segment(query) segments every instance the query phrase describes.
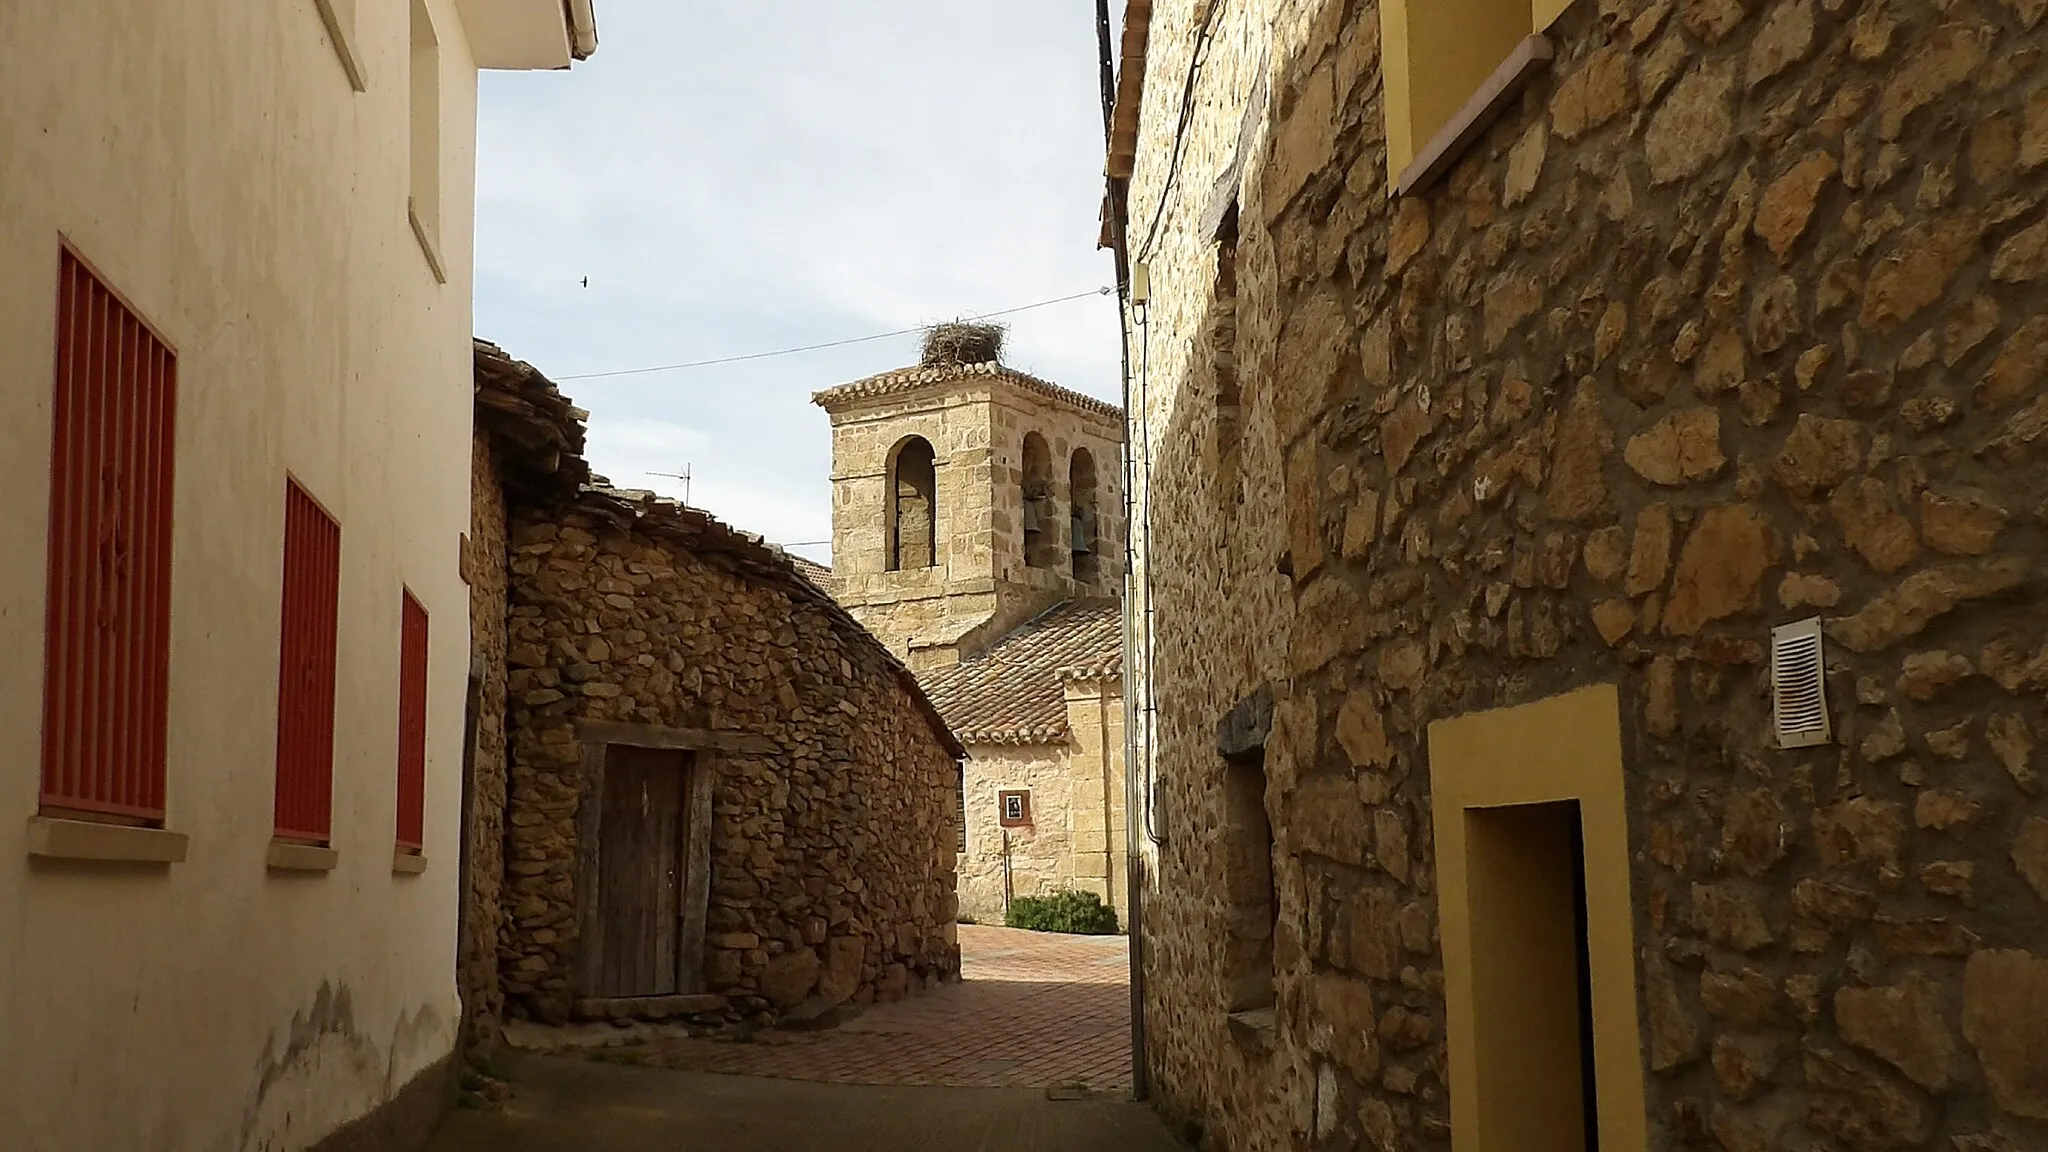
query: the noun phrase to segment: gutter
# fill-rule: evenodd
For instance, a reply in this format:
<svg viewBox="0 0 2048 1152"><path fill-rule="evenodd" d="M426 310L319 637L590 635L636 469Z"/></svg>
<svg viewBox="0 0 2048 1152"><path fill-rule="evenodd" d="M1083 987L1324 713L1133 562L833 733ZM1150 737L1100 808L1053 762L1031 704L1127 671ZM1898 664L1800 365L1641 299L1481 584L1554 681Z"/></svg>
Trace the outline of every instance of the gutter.
<svg viewBox="0 0 2048 1152"><path fill-rule="evenodd" d="M1123 631L1126 845L1126 929L1128 942L1133 1098L1142 1101L1149 1097L1143 925L1144 861L1139 839L1141 799L1138 794L1135 721L1128 691L1133 668L1134 554L1131 530L1134 495L1130 427L1131 380L1128 317L1130 285L1123 186L1129 170L1119 173L1116 157L1118 106L1117 70L1108 0L1097 0L1096 10L1107 167L1105 213L1109 243L1115 259L1120 345L1121 393L1125 415L1122 444L1126 521L1124 548L1126 562ZM1125 13L1127 25L1132 19L1131 7L1142 6L1148 28L1150 0L1132 0ZM1142 56L1134 78L1127 63L1126 80L1142 86ZM1134 91L1129 106L1134 108L1139 93Z"/></svg>
<svg viewBox="0 0 2048 1152"><path fill-rule="evenodd" d="M564 0L564 7L572 54L575 60L586 60L594 54L598 46L598 38L592 0Z"/></svg>

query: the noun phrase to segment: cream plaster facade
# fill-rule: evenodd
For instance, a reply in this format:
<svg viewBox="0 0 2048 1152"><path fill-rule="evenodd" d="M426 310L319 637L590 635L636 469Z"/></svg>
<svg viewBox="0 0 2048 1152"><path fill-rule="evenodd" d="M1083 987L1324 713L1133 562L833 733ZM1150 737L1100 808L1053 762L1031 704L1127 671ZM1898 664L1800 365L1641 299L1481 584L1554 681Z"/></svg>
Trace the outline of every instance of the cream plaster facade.
<svg viewBox="0 0 2048 1152"><path fill-rule="evenodd" d="M906 369L820 393L816 401L830 412L833 425L833 572L838 600L917 671L951 664L1052 605L1074 597L1120 595L1123 569L1122 420L1116 408L993 364ZM935 450L937 554L934 566L890 570L890 486L896 452L917 436ZM1024 522L1024 444L1032 433L1042 437L1049 449L1049 514L1042 549L1056 559L1042 568L1026 563ZM1072 464L1084 452L1095 468L1095 573L1077 578L1071 556Z"/></svg>
<svg viewBox="0 0 2048 1152"><path fill-rule="evenodd" d="M457 547L469 517L473 159L477 67L514 62L565 68L589 29L568 26L560 0L423 0L434 41L437 175L413 178L416 28L405 4L73 3L0 6L0 41L15 50L0 77L0 203L0 423L8 438L0 469L0 642L16 671L0 703L0 1027L0 1146L15 1152L304 1149L387 1103L450 1058L459 1021L455 980L460 774L468 629ZM187 838L181 863L147 864L30 859L37 804L59 242L68 242L178 353L170 594L167 832ZM273 822L283 502L288 474L306 487L343 526L331 872L267 869ZM424 871L394 870L398 639L401 588L416 595L431 617ZM419 230L407 202L420 188L437 189ZM472 54L473 37L506 55Z"/></svg>
<svg viewBox="0 0 2048 1152"><path fill-rule="evenodd" d="M1123 702L1119 677L1066 680L1068 736L1060 743L1032 744L968 743L964 798L968 843L958 862L961 914L981 923L1002 923L1008 896L1043 896L1066 890L1087 890L1122 911L1126 879ZM1000 792L1019 789L1030 791L1031 824L1008 830L1007 846L998 808Z"/></svg>

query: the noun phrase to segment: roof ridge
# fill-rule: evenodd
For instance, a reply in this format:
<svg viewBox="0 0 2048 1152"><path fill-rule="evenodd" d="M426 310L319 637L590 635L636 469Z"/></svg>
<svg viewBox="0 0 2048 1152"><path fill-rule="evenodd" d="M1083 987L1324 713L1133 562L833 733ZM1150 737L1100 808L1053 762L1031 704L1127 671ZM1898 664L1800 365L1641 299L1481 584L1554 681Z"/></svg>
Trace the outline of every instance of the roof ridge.
<svg viewBox="0 0 2048 1152"><path fill-rule="evenodd" d="M1070 389L994 360L974 364L912 365L883 372L812 393L811 402L827 409L859 400L911 391L925 386L978 378L1007 381L1096 414L1121 419L1125 413L1121 406Z"/></svg>

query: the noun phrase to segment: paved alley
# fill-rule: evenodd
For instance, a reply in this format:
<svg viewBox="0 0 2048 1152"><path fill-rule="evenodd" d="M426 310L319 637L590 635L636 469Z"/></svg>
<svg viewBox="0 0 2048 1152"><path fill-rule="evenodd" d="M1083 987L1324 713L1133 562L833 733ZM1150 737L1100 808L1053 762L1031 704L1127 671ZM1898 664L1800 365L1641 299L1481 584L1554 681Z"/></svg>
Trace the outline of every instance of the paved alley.
<svg viewBox="0 0 2048 1152"><path fill-rule="evenodd" d="M829 1031L765 1033L746 1043L681 1038L656 1040L628 1055L635 1062L677 1069L848 1084L1042 1089L1054 1085L1085 1084L1093 1094L1123 1096L1130 1091L1127 943L1123 937L1062 936L983 926L961 925L963 982L895 1004L874 1008Z"/></svg>
<svg viewBox="0 0 2048 1152"><path fill-rule="evenodd" d="M432 1152L553 1152L558 1149L660 1148L774 1152L831 1147L835 1152L932 1147L999 1150L1170 1149L1176 1147L1146 1107L1124 1102L1130 1091L1127 943L1123 937L1071 937L962 925L963 982L864 1013L833 1030L765 1033L747 1042L664 1038L587 1057L529 1056L514 1072L518 1095L497 1112L462 1112L443 1131Z"/></svg>
<svg viewBox="0 0 2048 1152"><path fill-rule="evenodd" d="M1177 1147L1145 1105L1097 1100L1053 1101L1042 1090L876 1087L691 1073L557 1057L529 1057L518 1066L518 1096L496 1112L459 1112L431 1145L430 1152L828 1152L904 1152L940 1148L951 1152L1170 1152Z"/></svg>

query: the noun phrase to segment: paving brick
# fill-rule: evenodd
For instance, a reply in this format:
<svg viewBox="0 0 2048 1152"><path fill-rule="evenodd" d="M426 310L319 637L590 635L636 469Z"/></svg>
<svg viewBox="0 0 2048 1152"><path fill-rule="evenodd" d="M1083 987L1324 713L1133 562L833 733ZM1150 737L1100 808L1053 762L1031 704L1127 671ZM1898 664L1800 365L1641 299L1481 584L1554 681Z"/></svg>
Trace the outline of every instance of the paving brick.
<svg viewBox="0 0 2048 1152"><path fill-rule="evenodd" d="M1121 937L1070 937L964 924L959 930L964 981L906 1001L872 1009L834 1030L811 1033L768 1033L746 1043L678 1038L653 1041L642 1054L645 1064L737 1075L863 1085L1034 1088L1079 1081L1100 1093L1126 1093L1131 1088L1127 941Z"/></svg>

